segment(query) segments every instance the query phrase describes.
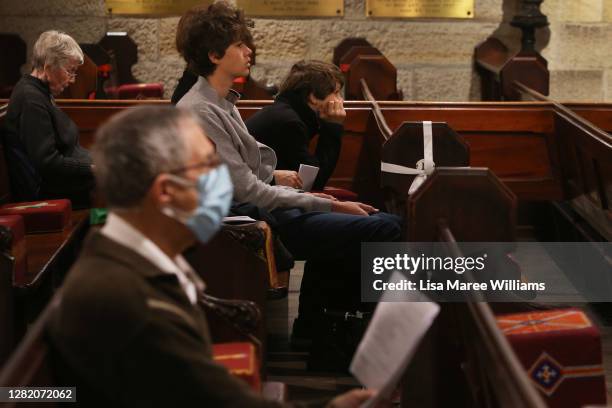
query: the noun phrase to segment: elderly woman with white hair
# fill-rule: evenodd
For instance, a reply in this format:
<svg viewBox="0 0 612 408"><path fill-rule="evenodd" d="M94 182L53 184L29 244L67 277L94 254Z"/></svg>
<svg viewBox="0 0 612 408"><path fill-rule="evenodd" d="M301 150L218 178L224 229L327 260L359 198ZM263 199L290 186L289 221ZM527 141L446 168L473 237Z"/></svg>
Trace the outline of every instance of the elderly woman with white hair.
<svg viewBox="0 0 612 408"><path fill-rule="evenodd" d="M56 31L46 31L40 35L33 48L32 65L33 69L31 73L23 76L12 92L5 121L5 146L13 199L17 201L23 201L62 198L69 198L75 207L85 207L89 205L91 191L94 185L92 170L92 160L88 151L78 144L79 135L78 128L72 120L55 105L54 97L58 95L75 80L77 68L83 63L83 52L73 38L64 33Z"/></svg>

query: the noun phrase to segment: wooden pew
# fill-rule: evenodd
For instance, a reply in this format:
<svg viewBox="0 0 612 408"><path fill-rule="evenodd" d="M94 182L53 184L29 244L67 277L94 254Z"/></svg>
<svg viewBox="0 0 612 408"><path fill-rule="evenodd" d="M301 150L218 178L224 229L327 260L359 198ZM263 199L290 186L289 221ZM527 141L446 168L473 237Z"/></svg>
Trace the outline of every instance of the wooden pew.
<svg viewBox="0 0 612 408"><path fill-rule="evenodd" d="M340 60L352 47L359 46L373 47L365 38L359 37L350 37L344 39L334 48L332 62L336 66L340 67Z"/></svg>
<svg viewBox="0 0 612 408"><path fill-rule="evenodd" d="M549 103L537 102L496 103L470 102L416 102L395 101L378 103L382 112L391 128L396 128L406 121L430 120L436 122L445 122L465 140L471 151L470 165L488 167L509 186L521 200L540 200L561 199L563 195L555 144L553 107ZM367 157L364 147L364 142L375 125L370 102L348 101L346 105L347 115L343 145L338 165L331 179L331 184L357 192L365 187L378 189L380 184L375 175L360 172L359 168ZM96 128L114 113L132 105L156 103L165 104L169 101L66 101L57 102L76 122L81 132L81 144L86 147L93 143L93 134ZM241 101L238 105L241 115L246 119L271 101Z"/></svg>
<svg viewBox="0 0 612 408"><path fill-rule="evenodd" d="M550 103L554 106L554 120L557 131L559 155L562 166L562 177L566 198L570 201L572 208L586 220L608 241L612 241L612 136L595 124L586 119L584 110L575 111L569 107L551 99L521 83L515 83L516 87L526 96ZM607 104L585 113L605 127L610 128L611 120L600 113L607 111L612 113Z"/></svg>
<svg viewBox="0 0 612 408"><path fill-rule="evenodd" d="M434 122L444 122L462 137L470 148L470 165L488 167L513 190L521 201L538 201L559 200L565 198L556 137L554 104L544 102L513 102L509 103L479 102L472 103L414 102L392 102L379 102L380 110L391 128L396 128L406 121L430 120ZM365 185L376 188L380 185L375 175L358 171L368 154L364 150L364 142L376 123L371 111L371 104L367 102L346 102L347 116L343 146L338 166L331 179L334 185L358 192ZM91 145L94 130L112 114L128 106L141 103L167 103L167 101L147 101L143 102L129 101L60 101L58 102L75 121L81 130L81 141L84 146ZM245 119L270 102L258 101L241 101L237 106ZM583 104L581 114L588 115L598 111Z"/></svg>
<svg viewBox="0 0 612 408"><path fill-rule="evenodd" d="M440 314L415 354L415 358L405 374L402 389L402 407L418 406L439 407L454 406L545 407L542 400L503 334L497 326L492 310L480 293L467 292L466 303L440 303L441 309ZM457 242L513 241L514 237L513 228L517 197L487 169L458 169L449 167L437 169L414 194L407 199L410 216L407 220L411 240L418 242L442 241L447 244L448 256L458 257L463 256ZM471 274L467 273L458 278L467 281L475 281Z"/></svg>
<svg viewBox="0 0 612 408"><path fill-rule="evenodd" d="M566 197L561 174L562 170L557 153L555 110L552 104L545 102L521 103L430 103L384 102L379 104L380 110L389 123L398 125L407 120L420 120L445 121L464 139L471 149L470 165L475 166L478 161L491 164L492 170L516 194L519 201L542 201L562 199ZM377 125L369 102L348 102L347 130L341 159L346 161L340 171L346 171L344 180L349 186L369 183L379 186L376 174L358 174L363 162L372 158L365 142L369 138L380 141L379 135L370 131ZM65 106L72 116L82 114L88 124L100 123L113 113L129 104L111 106L96 104L90 109L86 103L72 102ZM245 117L266 103L248 101L240 105L241 112ZM488 328L482 329L478 319L472 318L472 330L491 332ZM73 116L78 123L79 117Z"/></svg>
<svg viewBox="0 0 612 408"><path fill-rule="evenodd" d="M524 2L516 9L517 13L509 23L522 31L521 46L519 53L512 54L498 38L490 37L476 47L474 59L477 70L482 80L482 100L521 100L520 94L513 83L518 80L547 96L549 89L549 72L547 66L547 62L537 50L535 46L536 41L535 30L548 25L547 17L539 11L540 2Z"/></svg>
<svg viewBox="0 0 612 408"><path fill-rule="evenodd" d="M370 80L370 89L376 99L381 100L403 100L402 91L397 89L397 70L385 56L376 48L371 45L366 39L349 37L339 43L334 50L333 59L333 64L339 67L345 77L345 100L362 100L361 85L361 79Z"/></svg>
<svg viewBox="0 0 612 408"><path fill-rule="evenodd" d="M397 128L405 121L415 121L430 120L434 122L445 122L464 139L470 148L470 165L490 168L517 196L521 204L527 202L544 202L562 200L566 197L561 174L556 135L554 106L548 102L476 103L408 102L398 101L394 102L379 102L380 109L390 127ZM371 172L372 152L368 151L367 142L376 126L370 102L348 101L346 105L347 115L343 145L338 165L330 181L333 185L363 194L369 191L380 191L380 182L378 174ZM58 102L75 121L81 130L81 143L85 146L91 145L95 129L112 114L128 106L141 103L167 103L167 101L74 101ZM238 106L245 119L270 102L258 101L241 101ZM589 106L584 106L583 112L590 112ZM381 194L378 203L384 199Z"/></svg>
<svg viewBox="0 0 612 408"><path fill-rule="evenodd" d="M520 80L544 94L549 94L549 73L546 60L538 53L534 51L522 50L516 54L512 55L505 45L496 38L490 37L475 48L475 61L477 70L481 77L482 100L489 101L499 100L512 101L520 100L520 94L513 84L515 80Z"/></svg>
<svg viewBox="0 0 612 408"><path fill-rule="evenodd" d="M339 67L342 72L346 72L350 69L350 65L355 58L359 55L382 55L382 53L376 48L372 46L353 46L343 55L340 58L338 62L339 63Z"/></svg>

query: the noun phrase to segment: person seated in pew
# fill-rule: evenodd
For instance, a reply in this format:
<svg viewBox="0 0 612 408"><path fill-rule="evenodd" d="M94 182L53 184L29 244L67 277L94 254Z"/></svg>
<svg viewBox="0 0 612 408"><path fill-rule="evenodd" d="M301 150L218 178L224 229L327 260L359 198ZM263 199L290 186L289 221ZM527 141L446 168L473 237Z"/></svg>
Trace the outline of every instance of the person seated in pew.
<svg viewBox="0 0 612 408"><path fill-rule="evenodd" d="M77 386L79 403L88 406L118 406L279 407L281 403L266 401L254 394L246 384L233 377L211 358L211 342L205 315L197 303L198 293L203 290L204 284L180 254L197 241L206 243L219 228L232 200L232 184L226 165L222 164L196 118L188 111L162 106L142 106L129 109L113 117L98 130L93 151L98 186L107 201L110 212L106 225L88 236L80 257L70 271L61 290L61 301L50 323L49 332L57 374L61 383ZM331 408L357 407L374 393L370 390L354 390L337 397L325 406Z"/></svg>
<svg viewBox="0 0 612 408"><path fill-rule="evenodd" d="M306 164L320 168L312 187L315 190L323 190L335 168L340 154L343 123L346 116L343 105L343 99L340 93L344 83L343 75L337 67L332 64L314 60L310 61L300 61L293 66L280 88L280 92L273 104L262 109L246 121L249 132L260 142L270 147L275 151L278 161L276 169L299 171L300 164ZM314 135L319 135L315 153L309 152L309 144Z"/></svg>
<svg viewBox="0 0 612 408"><path fill-rule="evenodd" d="M185 27L189 25L188 21L193 18L198 16L200 11L205 11L208 5L199 5L193 7L183 14L179 20L177 27L177 32L175 40L176 48L180 55L184 57L184 52L186 37ZM198 75L195 68L191 67L187 64L182 76L178 81L177 85L171 97L171 104L176 105L181 98L185 95L198 80Z"/></svg>
<svg viewBox="0 0 612 408"><path fill-rule="evenodd" d="M361 242L382 242L399 240L401 234L400 217L383 213L364 203L335 201L326 195L307 193L271 183L284 184L276 178L277 157L271 148L258 142L248 131L235 105L238 94L230 89L234 79L249 75L251 51L247 45L251 39L249 25L242 12L225 2L216 2L205 11L200 9L197 16L189 20L185 26L185 42L184 55L190 65L198 70L199 80L178 103L178 107L190 108L199 115L206 133L216 146L218 153L229 168L235 191L235 202L252 204L271 213L277 222L276 230L284 244L295 258L307 260L300 290L299 315L294 324L292 342L307 347L324 308L347 310L362 310L373 305L361 304L360 252Z"/></svg>
<svg viewBox="0 0 612 408"><path fill-rule="evenodd" d="M75 123L61 110L56 106L54 98L75 81L76 71L84 59L83 52L73 38L67 34L52 30L41 34L34 45L32 59L33 70L30 74L24 75L16 85L11 96L5 120L5 148L13 201L25 201L64 198L70 199L75 207L87 207L90 203L90 193L94 187L94 180L92 170L92 160L88 151L79 145L79 131Z"/></svg>

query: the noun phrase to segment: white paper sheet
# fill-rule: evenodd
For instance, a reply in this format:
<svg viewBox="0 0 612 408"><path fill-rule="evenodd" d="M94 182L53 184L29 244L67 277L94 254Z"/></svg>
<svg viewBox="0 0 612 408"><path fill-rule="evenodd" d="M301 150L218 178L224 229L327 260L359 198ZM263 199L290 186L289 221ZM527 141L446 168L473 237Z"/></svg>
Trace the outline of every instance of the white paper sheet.
<svg viewBox="0 0 612 408"><path fill-rule="evenodd" d="M298 174L301 179L303 183L302 190L306 191L310 191L318 173L319 169L318 167L308 165L304 164L300 164L299 170Z"/></svg>
<svg viewBox="0 0 612 408"><path fill-rule="evenodd" d="M410 294L405 294L405 301L398 301L398 292L392 294L394 301L386 302L384 296L376 309L369 326L355 354L350 367L350 371L365 387L378 390L377 396L362 404L361 408L374 407L382 399L390 396L404 372L414 353L420 341L431 326L439 311L439 306L433 302L414 302ZM397 281L403 277L397 272L391 277L390 281Z"/></svg>
<svg viewBox="0 0 612 408"><path fill-rule="evenodd" d="M235 224L242 223L255 222L256 220L248 216L227 216L229 217L224 217L222 222L228 224Z"/></svg>

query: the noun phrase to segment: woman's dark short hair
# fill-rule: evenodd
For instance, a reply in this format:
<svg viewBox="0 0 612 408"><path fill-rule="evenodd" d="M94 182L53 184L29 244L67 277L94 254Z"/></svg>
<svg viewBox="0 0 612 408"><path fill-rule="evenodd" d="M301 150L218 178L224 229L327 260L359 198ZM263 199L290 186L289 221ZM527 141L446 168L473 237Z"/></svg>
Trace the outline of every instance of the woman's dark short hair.
<svg viewBox="0 0 612 408"><path fill-rule="evenodd" d="M300 94L306 102L311 92L317 99L323 99L336 90L338 85L341 89L344 85L344 78L340 70L333 64L315 60L310 60L306 61L302 60L293 65L288 75L280 86L280 93L289 92L294 92Z"/></svg>
<svg viewBox="0 0 612 408"><path fill-rule="evenodd" d="M248 45L253 43L252 36L249 29L253 24L251 20L245 18L244 12L223 1L214 3L206 8L197 6L190 10L181 18L177 30L176 42L177 48L192 70L199 75L206 77L213 73L216 66L209 58L209 53L213 53L219 58L223 57L227 48L234 42L243 41Z"/></svg>

